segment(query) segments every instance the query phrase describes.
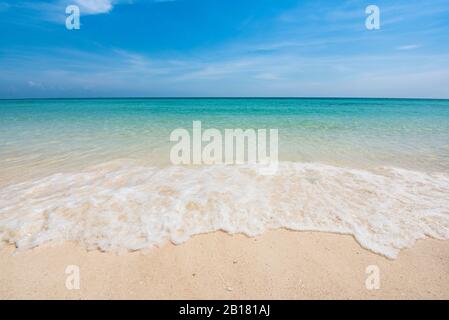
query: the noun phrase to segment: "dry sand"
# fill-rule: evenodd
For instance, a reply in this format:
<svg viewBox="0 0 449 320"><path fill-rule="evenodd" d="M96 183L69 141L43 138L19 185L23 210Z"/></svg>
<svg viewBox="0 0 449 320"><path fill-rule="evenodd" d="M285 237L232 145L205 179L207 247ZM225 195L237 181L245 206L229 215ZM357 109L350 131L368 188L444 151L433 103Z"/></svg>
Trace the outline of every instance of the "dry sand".
<svg viewBox="0 0 449 320"><path fill-rule="evenodd" d="M412 248L402 251L397 260L390 260L361 248L351 236L279 230L270 232L256 238L218 233L197 236L180 246L169 244L146 253L138 252L120 255L95 251L89 252L76 244L67 244L41 247L17 253L13 247L4 248L0 252L0 299L214 299L409 299L424 298L449 299L449 241L439 241L431 239L420 241ZM68 265L77 265L80 269L80 290L68 290L65 285L66 277L65 270ZM380 272L380 290L367 290L365 284L367 276L366 269L370 265L378 265Z"/></svg>

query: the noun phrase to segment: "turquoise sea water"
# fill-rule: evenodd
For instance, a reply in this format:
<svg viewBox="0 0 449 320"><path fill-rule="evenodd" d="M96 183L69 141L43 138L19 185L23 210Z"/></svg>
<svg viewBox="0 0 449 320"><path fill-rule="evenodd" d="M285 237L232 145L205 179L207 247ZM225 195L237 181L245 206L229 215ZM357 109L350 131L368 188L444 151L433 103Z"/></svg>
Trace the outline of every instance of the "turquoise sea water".
<svg viewBox="0 0 449 320"><path fill-rule="evenodd" d="M84 99L76 100L0 100L0 240L22 247L29 247L56 240L76 240L90 247L108 250L146 248L169 239L180 243L193 234L221 230L256 235L269 228L285 227L296 230L315 230L353 234L362 246L394 258L399 249L413 244L415 240L427 236L445 239L449 237L449 100L367 99ZM235 167L203 166L198 168L176 167L170 164L170 133L177 128L191 129L194 120L202 122L203 129L279 129L280 172L274 177L259 177L249 170Z"/></svg>
<svg viewBox="0 0 449 320"><path fill-rule="evenodd" d="M70 168L75 168L121 158L139 158L151 164L169 164L170 132L177 128L192 129L192 121L201 120L204 129L211 128L274 128L279 129L280 160L307 162L317 162L352 167L365 167L385 165L427 171L449 171L449 100L348 99L112 99L106 100L94 99L90 100L0 100L0 166L3 172L18 170L25 176L26 172L56 172Z"/></svg>

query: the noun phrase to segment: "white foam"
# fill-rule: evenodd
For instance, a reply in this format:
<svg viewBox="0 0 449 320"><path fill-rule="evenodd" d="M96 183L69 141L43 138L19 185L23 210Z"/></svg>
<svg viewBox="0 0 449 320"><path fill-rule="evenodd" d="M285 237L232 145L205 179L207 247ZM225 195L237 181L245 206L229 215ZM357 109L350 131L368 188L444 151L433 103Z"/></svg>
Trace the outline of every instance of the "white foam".
<svg viewBox="0 0 449 320"><path fill-rule="evenodd" d="M449 174L431 174L392 168L383 168L374 172L336 167L319 164L281 163L276 176L260 176L255 168L230 166L180 167L161 168L140 166L134 163L122 161L107 164L79 173L57 174L44 178L0 188L0 243L10 243L24 249L33 247L52 241L70 240L80 242L88 248L110 251L123 250L137 250L159 245L168 239L178 244L186 241L191 235L221 230L231 233L244 233L250 236L259 235L268 229L285 228L296 230L323 231L353 235L362 246L390 258L395 258L400 249L412 246L416 240L428 237L449 240Z"/></svg>

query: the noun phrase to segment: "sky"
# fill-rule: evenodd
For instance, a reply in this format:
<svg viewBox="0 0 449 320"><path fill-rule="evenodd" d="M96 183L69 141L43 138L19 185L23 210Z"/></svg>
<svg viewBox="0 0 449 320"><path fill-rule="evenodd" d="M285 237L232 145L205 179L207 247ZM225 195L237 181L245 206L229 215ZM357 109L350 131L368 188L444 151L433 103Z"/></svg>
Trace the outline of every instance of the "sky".
<svg viewBox="0 0 449 320"><path fill-rule="evenodd" d="M340 97L449 98L449 0L439 0L216 0L0 0L0 98L129 97ZM79 30L67 30L66 25L66 9L67 5L78 5L81 13ZM364 11L369 4L380 8L380 30L368 30L365 25L368 14Z"/></svg>

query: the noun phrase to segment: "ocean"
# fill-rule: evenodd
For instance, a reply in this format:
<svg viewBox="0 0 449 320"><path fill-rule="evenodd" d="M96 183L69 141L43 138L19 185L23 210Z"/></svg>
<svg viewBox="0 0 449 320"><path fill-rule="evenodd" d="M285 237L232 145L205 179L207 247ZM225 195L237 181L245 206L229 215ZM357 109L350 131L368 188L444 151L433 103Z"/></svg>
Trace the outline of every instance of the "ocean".
<svg viewBox="0 0 449 320"><path fill-rule="evenodd" d="M255 236L271 229L283 228L301 231L321 231L353 235L361 246L390 258L395 258L401 249L412 246L416 240L426 238L449 239L449 100L375 99L191 99L86 99L0 100L0 242L26 249L57 241L76 241L90 249L112 251L145 249L162 245L167 241L182 243L194 235L218 230ZM203 129L277 129L279 137L279 168L275 175L261 175L250 165L174 165L169 156L174 143L170 141L170 133L179 128L191 131L193 121L201 121Z"/></svg>

